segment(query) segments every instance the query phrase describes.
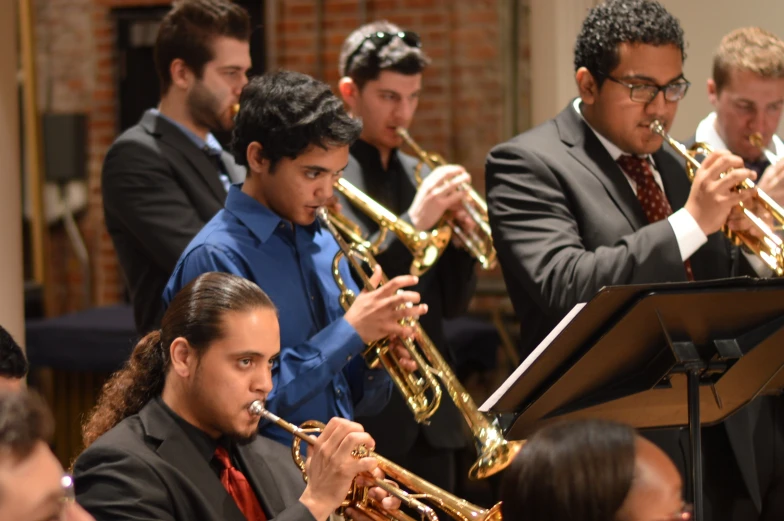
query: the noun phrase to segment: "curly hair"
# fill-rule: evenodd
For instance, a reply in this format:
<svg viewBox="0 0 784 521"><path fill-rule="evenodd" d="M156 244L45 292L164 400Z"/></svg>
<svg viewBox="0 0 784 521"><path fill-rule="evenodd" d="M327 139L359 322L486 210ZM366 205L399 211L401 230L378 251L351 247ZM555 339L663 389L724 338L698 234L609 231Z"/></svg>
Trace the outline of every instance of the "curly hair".
<svg viewBox="0 0 784 521"><path fill-rule="evenodd" d="M683 31L677 19L655 0L611 0L591 8L583 24L575 44L574 57L575 72L582 67L586 68L596 80L599 87L619 63L618 45L622 43L644 44L656 46L673 45L680 49L682 58L686 57Z"/></svg>
<svg viewBox="0 0 784 521"><path fill-rule="evenodd" d="M240 110L236 117L232 136L231 149L238 165L248 166L246 152L249 145L255 141L262 145L262 157L270 161L270 172L274 171L276 165L284 157L294 159L314 145L324 148L351 145L361 134L361 123L348 115L341 100L335 96L328 85L305 74L289 71L278 71L255 78L246 85L240 97Z"/></svg>
<svg viewBox="0 0 784 521"><path fill-rule="evenodd" d="M338 64L340 76L349 76L361 90L367 82L377 79L382 71L387 70L406 75L412 75L421 73L431 61L421 48L409 46L398 38L394 38L381 49L376 49L374 45L367 37L376 32L384 32L393 33L401 31L401 27L384 20L363 25L351 33L342 44Z"/></svg>
<svg viewBox="0 0 784 521"><path fill-rule="evenodd" d="M501 488L502 514L504 519L534 519L538 521L605 521L614 519L630 490L635 476L636 433L631 427L617 423L596 419L561 422L545 427L531 436L512 464L505 472Z"/></svg>
<svg viewBox="0 0 784 521"><path fill-rule="evenodd" d="M248 41L250 37L250 18L245 9L229 0L180 0L175 2L173 8L163 19L158 31L153 51L155 64L160 83L161 95L166 95L172 83L170 64L176 59L182 59L198 78L201 78L205 64L215 58L212 46L214 38L222 36L242 41Z"/></svg>
<svg viewBox="0 0 784 521"><path fill-rule="evenodd" d="M223 320L224 315L230 312L244 312L259 308L276 309L269 297L254 283L239 276L225 273L209 272L199 276L178 292L163 316L161 329L149 333L138 342L124 368L114 374L105 384L95 408L82 428L84 447L88 447L99 437L127 417L139 412L145 404L162 392L171 361L168 347L177 337L184 337L200 356L217 340L225 335Z"/></svg>
<svg viewBox="0 0 784 521"><path fill-rule="evenodd" d="M24 459L30 454L37 443L42 441L47 443L51 440L54 428L54 423L51 413L39 395L32 391L24 390L20 391L7 391L0 394L0 455L10 455L18 461Z"/></svg>
<svg viewBox="0 0 784 521"><path fill-rule="evenodd" d="M29 365L27 360L20 347L7 330L0 326L0 377L16 379L20 379L25 377L29 369Z"/></svg>

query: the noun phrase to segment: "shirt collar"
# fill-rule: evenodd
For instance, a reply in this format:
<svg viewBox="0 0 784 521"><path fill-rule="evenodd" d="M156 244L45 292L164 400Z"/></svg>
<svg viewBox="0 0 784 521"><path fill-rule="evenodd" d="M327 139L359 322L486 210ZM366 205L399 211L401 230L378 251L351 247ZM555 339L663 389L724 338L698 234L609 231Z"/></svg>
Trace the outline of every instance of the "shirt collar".
<svg viewBox="0 0 784 521"><path fill-rule="evenodd" d="M225 204L226 210L230 212L238 219L263 243L267 242L272 234L280 227L289 221L284 220L276 213L249 195L242 191L243 184L235 184L230 187ZM312 225L301 227L312 236L320 229L318 218Z"/></svg>
<svg viewBox="0 0 784 521"><path fill-rule="evenodd" d="M162 409L176 422L196 448L198 453L208 462L212 459L215 451L221 441L212 438L205 432L190 423L181 417L170 408L163 400L161 396L156 397Z"/></svg>
<svg viewBox="0 0 784 521"><path fill-rule="evenodd" d="M161 117L174 125L184 133L199 149L203 150L212 155L220 155L223 151L222 147L217 139L210 131L204 140L189 129L177 121L163 114L156 108L153 108L149 111L157 116Z"/></svg>
<svg viewBox="0 0 784 521"><path fill-rule="evenodd" d="M582 114L580 106L581 104L581 98L577 97L573 102L574 109L581 118L596 136L614 160L615 162L623 155L629 155L609 140L593 128L587 121ZM644 157L650 162L653 163L650 153Z"/></svg>
<svg viewBox="0 0 784 521"><path fill-rule="evenodd" d="M696 142L703 142L708 144L717 149L728 149L726 145L716 129L716 113L712 112L704 119L698 125L695 135ZM784 144L778 136L774 135L765 150L771 153L766 155L770 161L771 156L779 159L784 157Z"/></svg>

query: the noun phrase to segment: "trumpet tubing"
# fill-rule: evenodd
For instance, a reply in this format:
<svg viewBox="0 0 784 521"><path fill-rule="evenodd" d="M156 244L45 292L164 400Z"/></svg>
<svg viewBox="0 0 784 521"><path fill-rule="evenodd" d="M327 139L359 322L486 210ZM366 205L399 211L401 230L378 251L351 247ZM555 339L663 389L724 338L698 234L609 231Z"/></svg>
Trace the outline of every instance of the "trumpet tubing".
<svg viewBox="0 0 784 521"><path fill-rule="evenodd" d="M492 269L496 264L496 252L493 245L492 234L490 229L486 202L473 188L469 183L462 183L459 188L468 194L469 201L462 200L463 208L476 225L476 229L470 232L464 230L453 216L449 215L445 216L443 220L461 240L466 248L485 270ZM422 164L427 165L431 170L448 163L440 154L425 152L411 137L405 128L398 127L396 131L420 159L420 164L416 169L415 174L418 184L422 183L421 172Z"/></svg>
<svg viewBox="0 0 784 521"><path fill-rule="evenodd" d="M363 237L359 227L354 225L353 229L348 230L344 229L347 219L343 217L334 219L343 232L347 232L353 242L365 243L368 249L375 254L379 251L387 232L392 231L407 246L413 257L410 274L419 276L427 272L437 261L450 241L452 232L448 226L440 226L430 231L418 231L410 224L402 220L345 179L342 178L335 182L335 188L353 204L377 223L381 232L378 238L372 243L367 242Z"/></svg>
<svg viewBox="0 0 784 521"><path fill-rule="evenodd" d="M383 488L387 493L400 499L402 504L414 510L423 518L433 521L439 520L433 508L424 502L430 501L454 519L460 521L501 521L501 502L488 509L484 509L465 500L451 494L424 480L411 472L363 446L359 446L355 451L355 458L370 457L377 459L379 467L385 474L409 491L404 490L391 485L383 480L373 478L374 485ZM274 423L296 437L292 445L292 456L307 482L305 463L302 459L300 445L302 441L312 445L317 441L311 433L320 432L324 425L313 421L306 422L302 427L294 425L265 410L259 402L260 416ZM355 507L377 521L414 521L411 517L402 512L394 512L382 511L377 503L368 497L366 488L353 485L342 507Z"/></svg>
<svg viewBox="0 0 784 521"><path fill-rule="evenodd" d="M743 214L752 224L758 234L746 231L734 231L725 226L722 230L731 242L748 250L756 255L778 276L784 275L784 242L761 217L757 215L749 208L741 204ZM710 145L703 143L696 143L689 149L671 137L665 130L660 121L656 120L650 124L651 131L660 135L687 161L687 171L690 181L693 181L696 171L702 164L694 157L699 154L709 154L714 150ZM784 209L763 191L757 188L756 198L760 204L780 225L784 225ZM750 179L746 179L738 186L738 190L754 189L757 185ZM761 144L761 135L758 140Z"/></svg>

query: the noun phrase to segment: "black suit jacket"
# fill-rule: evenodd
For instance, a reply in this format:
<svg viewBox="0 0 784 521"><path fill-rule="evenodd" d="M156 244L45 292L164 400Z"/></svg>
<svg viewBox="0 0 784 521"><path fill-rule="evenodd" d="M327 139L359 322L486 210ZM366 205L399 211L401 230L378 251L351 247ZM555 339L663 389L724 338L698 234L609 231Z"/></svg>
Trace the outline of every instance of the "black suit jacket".
<svg viewBox="0 0 784 521"><path fill-rule="evenodd" d="M216 165L181 130L161 116L149 111L142 116L139 123L124 132L111 146L104 161L102 175L102 190L106 225L111 236L132 300L137 330L141 335L158 326L162 313L161 295L181 253L202 227L223 207L227 192L220 180ZM227 174L233 182L243 181L245 175L244 168L237 166L231 156L224 152L221 158Z"/></svg>
<svg viewBox="0 0 784 521"><path fill-rule="evenodd" d="M440 448L458 448L466 446L465 423L460 414L446 393L442 396L441 405L430 421L428 426L417 424L399 392L395 388L387 405L379 415L356 418L375 439L379 453L392 456L409 452L421 430L430 446ZM419 319L422 327L447 360L451 359L442 319L455 317L465 312L476 284L475 263L471 256L450 244L435 266L420 278L419 284L411 288L421 293L421 302L428 304L428 313ZM389 232L382 252L376 258L389 278L409 273L412 256L406 246ZM396 152L406 174L400 199L406 207L398 209L388 208L395 213L401 213L401 218L410 223L406 210L416 194L417 186L413 172L418 160L397 150ZM350 156L348 167L342 176L371 197L379 197L369 190L366 176L383 175L378 172L364 172L356 157ZM365 234L376 235L378 227L372 219L341 196L343 214L362 227Z"/></svg>
<svg viewBox="0 0 784 521"><path fill-rule="evenodd" d="M674 233L667 220L649 224L625 175L589 127L569 104L556 118L493 148L487 157L486 180L489 216L499 260L510 297L520 321L523 354L528 354L575 304L587 301L604 286L657 282L686 281L686 275ZM715 233L690 259L695 279L700 280L733 276L738 273L737 251L721 233ZM680 160L668 151L658 150L653 158L673 210L682 208L688 197L690 185Z"/></svg>
<svg viewBox="0 0 784 521"><path fill-rule="evenodd" d="M99 521L149 520L164 521L245 521L245 517L221 483L219 477L171 415L166 412L156 400L152 400L136 415L131 416L102 436L79 456L74 465L75 488L78 502ZM294 463L289 448L263 437L259 437L252 442L238 447L237 454L246 476L260 500L269 518L279 521L315 521L310 511L298 500L305 487L301 473Z"/></svg>
<svg viewBox="0 0 784 521"><path fill-rule="evenodd" d="M666 219L650 225L622 170L570 103L557 117L492 149L487 158L486 180L489 217L503 275L520 323L524 355L530 352L575 304L589 300L602 286L687 280L675 235ZM756 407L743 409L719 426L703 430L714 449L705 449L705 458L720 460L727 472L706 473L707 520L735 519L740 511L749 520L749 512L760 512L766 499L760 489L777 482L780 471L756 464L750 454L763 434L752 434L758 424L772 425L779 413L768 403L759 411ZM740 260L739 251L719 232L708 237L708 241L690 259L695 279L703 280L751 274L748 264ZM683 208L691 188L681 158L662 149L652 155L673 211ZM685 476L689 475L685 454L689 446L686 432L658 431L649 436L667 451ZM779 440L767 439L765 447L784 448Z"/></svg>

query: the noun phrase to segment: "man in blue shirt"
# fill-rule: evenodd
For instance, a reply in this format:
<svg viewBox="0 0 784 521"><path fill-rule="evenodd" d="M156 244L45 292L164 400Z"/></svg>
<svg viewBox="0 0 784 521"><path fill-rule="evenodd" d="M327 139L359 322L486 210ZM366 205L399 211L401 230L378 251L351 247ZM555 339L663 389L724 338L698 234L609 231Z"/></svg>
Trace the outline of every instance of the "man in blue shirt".
<svg viewBox="0 0 784 521"><path fill-rule="evenodd" d="M361 125L347 115L340 100L332 94L327 85L302 74L283 71L255 79L244 90L240 101L242 108L237 117L232 147L237 162L248 167L246 183L231 187L226 204L185 249L163 294L164 302L168 304L180 288L202 273L213 271L234 273L254 281L271 297L279 311L282 344L279 360L273 369L274 389L267 398L267 409L296 424L313 418L325 422L334 415L351 419L357 414L369 415L383 408L392 389L386 372L368 369L361 354L366 344L390 336L411 336L413 331L398 322L406 316L417 317L427 311L427 305L419 304L419 294L401 289L417 283L417 278L409 275L396 277L376 290L359 292L353 283L345 260L340 265L341 276L358 296L346 314L338 302L340 293L332 275L332 262L339 248L332 235L316 221L316 209L333 201L333 184L348 163L349 146L360 135ZM291 436L275 426L262 426L262 433L285 443ZM378 269L371 278L374 288L382 280ZM404 360L404 367L410 368L411 360Z"/></svg>

